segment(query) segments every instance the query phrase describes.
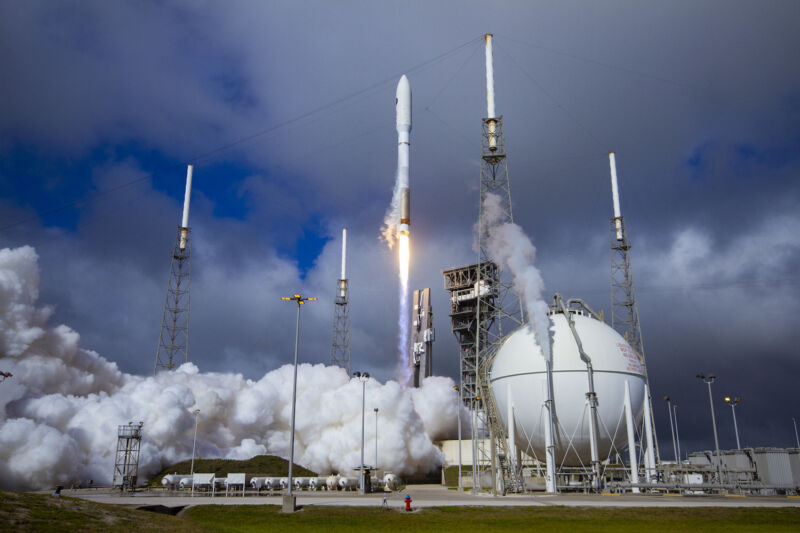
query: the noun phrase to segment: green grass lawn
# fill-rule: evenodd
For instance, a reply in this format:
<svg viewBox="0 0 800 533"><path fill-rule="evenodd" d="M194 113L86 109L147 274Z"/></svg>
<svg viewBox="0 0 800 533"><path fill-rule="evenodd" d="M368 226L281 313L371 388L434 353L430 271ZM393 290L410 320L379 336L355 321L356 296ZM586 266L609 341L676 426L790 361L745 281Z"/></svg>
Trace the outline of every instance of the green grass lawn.
<svg viewBox="0 0 800 533"><path fill-rule="evenodd" d="M488 532L502 530L520 530L545 532L615 532L716 532L725 533L748 532L800 532L800 508L775 509L757 508L694 508L674 509L652 508L626 509L555 507L513 507L509 508L461 507L431 508L412 513L370 508L336 508L308 506L293 515L280 514L278 507L254 507L205 506L187 509L183 515L190 521L219 532L268 531L374 531L432 531L436 533L457 532Z"/></svg>
<svg viewBox="0 0 800 533"><path fill-rule="evenodd" d="M275 531L283 532L324 531L359 531L382 532L432 531L436 533L459 532L488 532L511 529L542 532L643 533L648 532L800 532L800 508L651 508L625 509L558 507L449 507L425 509L412 513L376 508L323 507L307 506L295 514L281 514L278 506L232 506L204 505L186 509L177 517L65 497L57 498L42 494L0 491L0 531L82 532L139 532L160 531L176 533Z"/></svg>

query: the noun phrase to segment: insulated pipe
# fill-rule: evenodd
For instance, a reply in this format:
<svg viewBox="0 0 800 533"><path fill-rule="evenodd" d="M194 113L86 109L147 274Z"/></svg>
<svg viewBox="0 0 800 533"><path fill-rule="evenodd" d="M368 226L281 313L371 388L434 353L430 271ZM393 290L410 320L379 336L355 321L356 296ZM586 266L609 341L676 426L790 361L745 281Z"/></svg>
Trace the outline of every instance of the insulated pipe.
<svg viewBox="0 0 800 533"><path fill-rule="evenodd" d="M645 467L646 470L645 475L647 483L652 483L655 479L655 466L656 464L654 450L654 442L651 415L650 411L645 405L644 412L644 418L646 442ZM644 388L645 398L649 398L650 391L648 385L645 383Z"/></svg>
<svg viewBox="0 0 800 533"><path fill-rule="evenodd" d="M639 483L638 468L638 461L636 452L634 426L632 409L630 395L630 384L626 379L624 393L624 404L628 442L629 452L630 474L631 483L635 485ZM635 494L640 492L638 487L634 486L632 490Z"/></svg>
<svg viewBox="0 0 800 533"><path fill-rule="evenodd" d="M191 192L193 165L189 164L187 168L187 173L185 194L182 218L180 233L180 244L179 246L181 251L185 250L187 241L189 211Z"/></svg>
<svg viewBox="0 0 800 533"><path fill-rule="evenodd" d="M612 194L614 217L616 232L616 238L619 242L624 240L622 228L617 176L615 157L615 152L609 152L609 160L611 176Z"/></svg>
<svg viewBox="0 0 800 533"><path fill-rule="evenodd" d="M545 403L547 420L545 426L546 458L546 492L551 493L556 493L557 489L555 469L556 462L555 455L555 434L553 390L552 365L551 359L547 358L545 362L546 366L547 389L548 393L547 401Z"/></svg>
<svg viewBox="0 0 800 533"><path fill-rule="evenodd" d="M586 364L588 384L588 390L586 397L590 407L590 440L591 458L593 469L595 476L595 489L601 489L600 470L600 464L598 446L597 396L594 389L593 368L591 359L585 352L580 339L568 310L564 304L563 298L558 294L555 295L556 304L564 315L576 343L580 358Z"/></svg>
<svg viewBox="0 0 800 533"><path fill-rule="evenodd" d="M516 471L517 461L517 453L515 439L515 424L513 400L510 382L507 386L507 409L508 431L508 447L509 463L510 467Z"/></svg>

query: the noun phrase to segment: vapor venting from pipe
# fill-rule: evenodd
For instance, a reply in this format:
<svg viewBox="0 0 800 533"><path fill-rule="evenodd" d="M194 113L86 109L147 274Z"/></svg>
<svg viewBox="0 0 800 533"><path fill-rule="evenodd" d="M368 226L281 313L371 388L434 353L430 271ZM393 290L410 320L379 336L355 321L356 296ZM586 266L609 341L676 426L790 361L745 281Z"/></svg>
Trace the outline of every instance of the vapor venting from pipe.
<svg viewBox="0 0 800 533"><path fill-rule="evenodd" d="M523 300L528 321L533 331L534 337L546 360L551 360L550 321L548 314L549 308L543 297L545 286L541 274L535 265L536 249L521 227L513 223L499 223L504 217L501 196L489 192L484 200L481 224L487 233L487 253L502 269L506 269L512 274L514 287Z"/></svg>
<svg viewBox="0 0 800 533"><path fill-rule="evenodd" d="M200 373L192 362L148 377L127 374L95 352L79 347L79 335L65 325L48 326L52 308L38 306L38 258L33 248L0 249L0 365L14 376L0 384L0 487L25 490L49 488L93 479L97 485L110 483L113 470L117 426L131 421L144 422L139 474L146 479L170 464L191 458L195 408L198 409L197 457L245 459L262 453L288 457L291 402L292 365L281 367L254 381L232 373ZM431 440L456 436L457 417L463 410L449 378L427 378L420 389L404 390L395 380L382 384L371 378L366 385L366 409L379 408L378 448L380 467L402 475L431 471L442 464L442 455ZM360 461L361 431L361 385L339 367L303 364L298 367L298 389L295 461L323 475L332 472L350 472ZM375 450L375 432L366 431L366 450Z"/></svg>

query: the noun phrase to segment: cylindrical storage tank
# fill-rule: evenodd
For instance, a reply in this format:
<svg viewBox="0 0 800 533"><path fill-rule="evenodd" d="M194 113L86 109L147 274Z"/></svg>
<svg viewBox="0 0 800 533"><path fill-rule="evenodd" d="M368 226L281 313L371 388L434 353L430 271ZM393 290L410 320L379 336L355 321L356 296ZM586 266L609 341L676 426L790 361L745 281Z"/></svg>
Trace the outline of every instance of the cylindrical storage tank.
<svg viewBox="0 0 800 533"><path fill-rule="evenodd" d="M260 490L266 486L266 482L268 478L262 477L254 477L250 479L250 484L253 489Z"/></svg>
<svg viewBox="0 0 800 533"><path fill-rule="evenodd" d="M358 485L358 479L356 478L341 477L338 483L340 490L355 490Z"/></svg>
<svg viewBox="0 0 800 533"><path fill-rule="evenodd" d="M190 475L183 478L178 482L179 488L183 489L187 488L191 488L193 480L193 476Z"/></svg>
<svg viewBox="0 0 800 533"><path fill-rule="evenodd" d="M337 490L338 488L339 476L337 475L331 475L326 478L325 484L328 491L329 490Z"/></svg>
<svg viewBox="0 0 800 533"><path fill-rule="evenodd" d="M271 477L265 479L264 486L266 489L273 490L279 490L281 487L280 478Z"/></svg>
<svg viewBox="0 0 800 533"><path fill-rule="evenodd" d="M282 477L284 478L279 478L279 486L281 490L284 490L288 488L288 477Z"/></svg>
<svg viewBox="0 0 800 533"><path fill-rule="evenodd" d="M301 477L297 478L293 478L294 488L299 490L302 489L307 488L309 485L309 478L305 477Z"/></svg>
<svg viewBox="0 0 800 533"><path fill-rule="evenodd" d="M615 447L621 451L627 442L623 410L625 383L629 382L632 408L638 425L643 413L645 378L638 356L621 335L604 323L579 311L570 313L585 352L592 361L598 418L598 454L601 461L607 458L612 447L612 435L616 434ZM535 342L532 332L527 325L518 329L507 338L499 350L490 370L490 382L500 418L508 431L508 402L510 396L514 411L516 445L519 451L545 461L545 435L547 388L546 364L540 348ZM587 366L580 356L577 344L563 313L551 314L553 392L556 421L556 460L558 465L573 466L588 465L591 461L590 434L590 410L586 395L589 390Z"/></svg>
<svg viewBox="0 0 800 533"><path fill-rule="evenodd" d="M319 477L313 477L309 479L308 486L310 490L315 491L320 488L325 486L325 478Z"/></svg>

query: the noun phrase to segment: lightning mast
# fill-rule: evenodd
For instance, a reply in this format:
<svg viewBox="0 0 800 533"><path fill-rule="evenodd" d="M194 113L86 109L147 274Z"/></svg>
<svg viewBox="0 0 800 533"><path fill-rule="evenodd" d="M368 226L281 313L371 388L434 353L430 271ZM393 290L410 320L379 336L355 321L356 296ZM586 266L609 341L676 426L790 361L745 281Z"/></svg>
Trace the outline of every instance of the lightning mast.
<svg viewBox="0 0 800 533"><path fill-rule="evenodd" d="M611 219L611 326L619 331L638 355L645 376L647 395L647 408L649 415L645 420L654 421L651 395L642 336L630 257L631 246L627 236L624 219L621 214L617 176L615 153L610 151L609 158L612 192L613 211L614 215ZM646 463L652 463L654 455L660 463L655 427L650 423L646 423L645 432L649 450L645 457ZM646 464L646 471L649 472L655 468L654 464Z"/></svg>
<svg viewBox="0 0 800 533"><path fill-rule="evenodd" d="M484 223L484 206L488 195L493 194L500 197L499 208L502 214L497 224L513 223L511 195L502 125L504 119L496 114L493 69L492 34L485 34L485 46L487 117L482 120L482 132L480 188L480 204L478 230L478 264L444 271L445 287L451 294L451 325L461 347L461 399L473 412L473 486L477 488L483 470L491 469L493 492L524 492L520 465L510 456L506 432L501 421L489 381L489 372L493 360L505 337L524 322L522 303L509 278L501 273L488 252L488 229ZM502 479L502 487L497 486Z"/></svg>
<svg viewBox="0 0 800 533"><path fill-rule="evenodd" d="M346 275L346 254L347 228L343 228L342 235L342 249L341 276L337 283L336 295L334 301L334 314L331 353L331 365L343 367L350 377L350 332L349 309L349 284Z"/></svg>
<svg viewBox="0 0 800 533"><path fill-rule="evenodd" d="M182 220L177 232L175 244L173 248L168 286L154 368L154 375L161 369L171 370L183 363L188 362L189 334L189 325L191 233L188 223L193 167L188 164Z"/></svg>

